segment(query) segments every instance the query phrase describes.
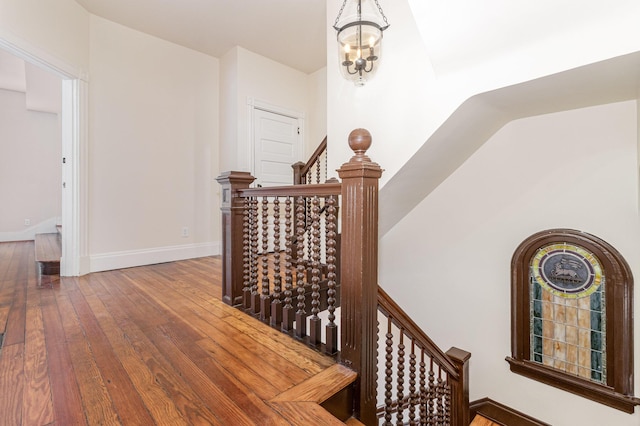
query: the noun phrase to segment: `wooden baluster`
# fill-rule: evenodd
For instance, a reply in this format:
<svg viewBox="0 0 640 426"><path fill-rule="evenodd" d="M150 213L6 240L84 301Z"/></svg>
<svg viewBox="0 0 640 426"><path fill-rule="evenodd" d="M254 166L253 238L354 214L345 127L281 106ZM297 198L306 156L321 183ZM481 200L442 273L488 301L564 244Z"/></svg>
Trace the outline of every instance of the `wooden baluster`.
<svg viewBox="0 0 640 426"><path fill-rule="evenodd" d="M428 391L427 393L428 403L427 424L431 425L435 424L435 406L434 402L435 396L435 374L433 370L434 367L433 358L430 358L429 382L428 387Z"/></svg>
<svg viewBox="0 0 640 426"><path fill-rule="evenodd" d="M269 228L268 224L269 220L269 204L268 197L263 197L262 204L262 270L260 306L260 311L259 318L263 321L268 321L270 318L270 289L269 266L269 259L268 255L269 243Z"/></svg>
<svg viewBox="0 0 640 426"><path fill-rule="evenodd" d="M385 358L385 418L384 426L392 426L392 413L393 395L392 391L393 387L393 345L392 322L391 317L387 317L387 332L385 336L385 349L386 353Z"/></svg>
<svg viewBox="0 0 640 426"><path fill-rule="evenodd" d="M282 321L281 283L281 267L280 252L281 248L280 243L281 236L280 231L280 202L277 196L273 202L273 210L274 232L273 238L274 278L274 284L273 297L271 309L271 326L279 326Z"/></svg>
<svg viewBox="0 0 640 426"><path fill-rule="evenodd" d="M311 232L312 236L312 243L310 249L311 266L312 268L311 273L312 293L310 326L309 335L309 343L312 345L319 345L321 342L321 321L318 316L320 304L320 248L320 217L319 196L314 196L312 200Z"/></svg>
<svg viewBox="0 0 640 426"><path fill-rule="evenodd" d="M251 259L251 312L256 315L259 311L260 305L260 294L258 291L258 236L259 231L257 199L253 198L251 201L251 213L253 228L252 226L251 245L251 252L252 250Z"/></svg>
<svg viewBox="0 0 640 426"><path fill-rule="evenodd" d="M377 348L378 240L378 183L383 170L366 155L366 150L371 146L371 135L365 129L356 129L349 134L349 144L355 155L337 171L342 181L342 207L341 270L340 274L341 290L341 361L359 374L354 386L354 416L366 425L377 425L376 404L377 376Z"/></svg>
<svg viewBox="0 0 640 426"><path fill-rule="evenodd" d="M419 366L419 395L420 417L420 425L427 425L427 412L426 408L427 400L426 377L426 367L424 359L424 349L421 348L421 358Z"/></svg>
<svg viewBox="0 0 640 426"><path fill-rule="evenodd" d="M404 383L404 357L405 353L404 351L405 347L404 342L404 330L400 328L400 341L398 347L397 375L397 387L396 398L398 405L398 410L396 416L396 425L400 426L404 426L403 415Z"/></svg>
<svg viewBox="0 0 640 426"><path fill-rule="evenodd" d="M323 159L324 169L324 176L326 182L329 179L328 174L328 146L324 151L323 156L322 154Z"/></svg>
<svg viewBox="0 0 640 426"><path fill-rule="evenodd" d="M251 286L250 282L251 274L250 270L251 266L251 256L250 237L251 233L250 224L250 200L245 197L244 202L245 207L243 217L243 294L242 305L245 310L250 308L251 303L250 299L251 291Z"/></svg>
<svg viewBox="0 0 640 426"><path fill-rule="evenodd" d="M239 191L247 188L256 179L247 172L237 172L233 171L223 173L217 179L222 189L221 211L223 256L222 273L222 299L225 304L236 306L243 306L244 286L243 226L245 206L245 200L239 196Z"/></svg>
<svg viewBox="0 0 640 426"><path fill-rule="evenodd" d="M337 334L337 325L335 324L336 282L336 228L335 197L332 196L327 199L326 222L326 241L327 281L327 285L328 323L325 328L326 338L326 353L331 354L336 353L338 349Z"/></svg>
<svg viewBox="0 0 640 426"><path fill-rule="evenodd" d="M312 206L311 199L306 199L305 202L306 211L305 216L306 247L307 256L306 257L307 261L305 265L310 271L313 242L313 238L311 226L312 220ZM310 281L310 272L307 272L307 281Z"/></svg>
<svg viewBox="0 0 640 426"><path fill-rule="evenodd" d="M444 388L443 381L441 375L442 371L439 367L439 371L438 378L436 388L436 424L442 425L444 421L444 409L443 404L444 392Z"/></svg>
<svg viewBox="0 0 640 426"><path fill-rule="evenodd" d="M448 383L448 374L447 379L444 383L444 425L451 425L451 396L450 387Z"/></svg>
<svg viewBox="0 0 640 426"><path fill-rule="evenodd" d="M302 338L306 336L306 324L305 297L305 284L304 280L305 266L304 253L305 213L305 201L303 197L297 197L296 202L297 206L296 211L296 226L297 248L297 273L296 277L297 295L296 328L295 334L297 338Z"/></svg>
<svg viewBox="0 0 640 426"><path fill-rule="evenodd" d="M319 157L316 161L316 184L320 184L321 182L321 160Z"/></svg>
<svg viewBox="0 0 640 426"><path fill-rule="evenodd" d="M416 397L416 362L415 347L415 343L412 338L411 348L409 373L409 425L416 425L416 418L415 409L417 404Z"/></svg>
<svg viewBox="0 0 640 426"><path fill-rule="evenodd" d="M282 331L289 331L293 329L294 313L294 309L292 305L293 274L292 269L292 242L293 238L292 217L292 206L291 198L287 197L285 204L285 289L284 293L285 297L283 310Z"/></svg>

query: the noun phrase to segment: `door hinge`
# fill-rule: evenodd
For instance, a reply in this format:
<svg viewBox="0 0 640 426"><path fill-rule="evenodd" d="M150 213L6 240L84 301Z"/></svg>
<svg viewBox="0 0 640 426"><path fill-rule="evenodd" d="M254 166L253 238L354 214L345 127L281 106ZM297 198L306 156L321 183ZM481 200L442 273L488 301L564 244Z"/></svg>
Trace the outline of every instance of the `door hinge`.
<svg viewBox="0 0 640 426"><path fill-rule="evenodd" d="M300 135L300 127L297 127L297 134Z"/></svg>

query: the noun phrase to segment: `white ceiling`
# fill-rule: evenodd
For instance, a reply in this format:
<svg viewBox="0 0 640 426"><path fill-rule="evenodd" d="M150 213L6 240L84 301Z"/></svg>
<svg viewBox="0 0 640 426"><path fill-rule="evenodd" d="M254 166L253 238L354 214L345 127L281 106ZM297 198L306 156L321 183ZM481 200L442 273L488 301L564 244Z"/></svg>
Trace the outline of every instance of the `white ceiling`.
<svg viewBox="0 0 640 426"><path fill-rule="evenodd" d="M219 58L236 45L306 73L312 73L326 65L326 0L75 0L91 13L134 29Z"/></svg>

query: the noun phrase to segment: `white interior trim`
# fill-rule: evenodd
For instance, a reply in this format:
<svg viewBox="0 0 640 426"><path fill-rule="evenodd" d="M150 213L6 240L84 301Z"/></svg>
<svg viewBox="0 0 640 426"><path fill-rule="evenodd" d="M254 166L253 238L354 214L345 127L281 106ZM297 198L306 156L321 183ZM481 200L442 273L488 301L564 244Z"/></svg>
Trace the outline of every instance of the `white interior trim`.
<svg viewBox="0 0 640 426"><path fill-rule="evenodd" d="M87 120L88 114L87 106L88 74L19 38L0 30L0 47L18 57L58 76L63 79L61 120L62 126L62 153L68 167L63 167L63 182L59 183L64 186L62 200L62 247L61 276L75 276L89 273L87 224L88 198L86 193L88 180L87 165L88 159L86 149L88 138Z"/></svg>
<svg viewBox="0 0 640 426"><path fill-rule="evenodd" d="M131 250L99 254L90 256L91 272L96 272L169 262L201 257L212 256L221 254L221 242L213 242L162 247L140 250Z"/></svg>

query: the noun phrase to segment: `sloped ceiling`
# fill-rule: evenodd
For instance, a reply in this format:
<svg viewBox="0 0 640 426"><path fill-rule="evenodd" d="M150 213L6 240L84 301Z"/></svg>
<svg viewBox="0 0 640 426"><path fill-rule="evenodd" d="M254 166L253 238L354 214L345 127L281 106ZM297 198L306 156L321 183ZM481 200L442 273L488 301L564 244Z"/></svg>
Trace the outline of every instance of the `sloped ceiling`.
<svg viewBox="0 0 640 426"><path fill-rule="evenodd" d="M608 1L588 0L547 0L525 1L501 0L408 0L415 20L437 73L453 72L506 55L514 55L519 51L565 38L570 34L589 34L597 36L604 42L608 39L610 28L605 25L611 20L620 19L621 14L631 17L640 9L638 0L612 0ZM581 40L575 39L575 45L579 44Z"/></svg>

